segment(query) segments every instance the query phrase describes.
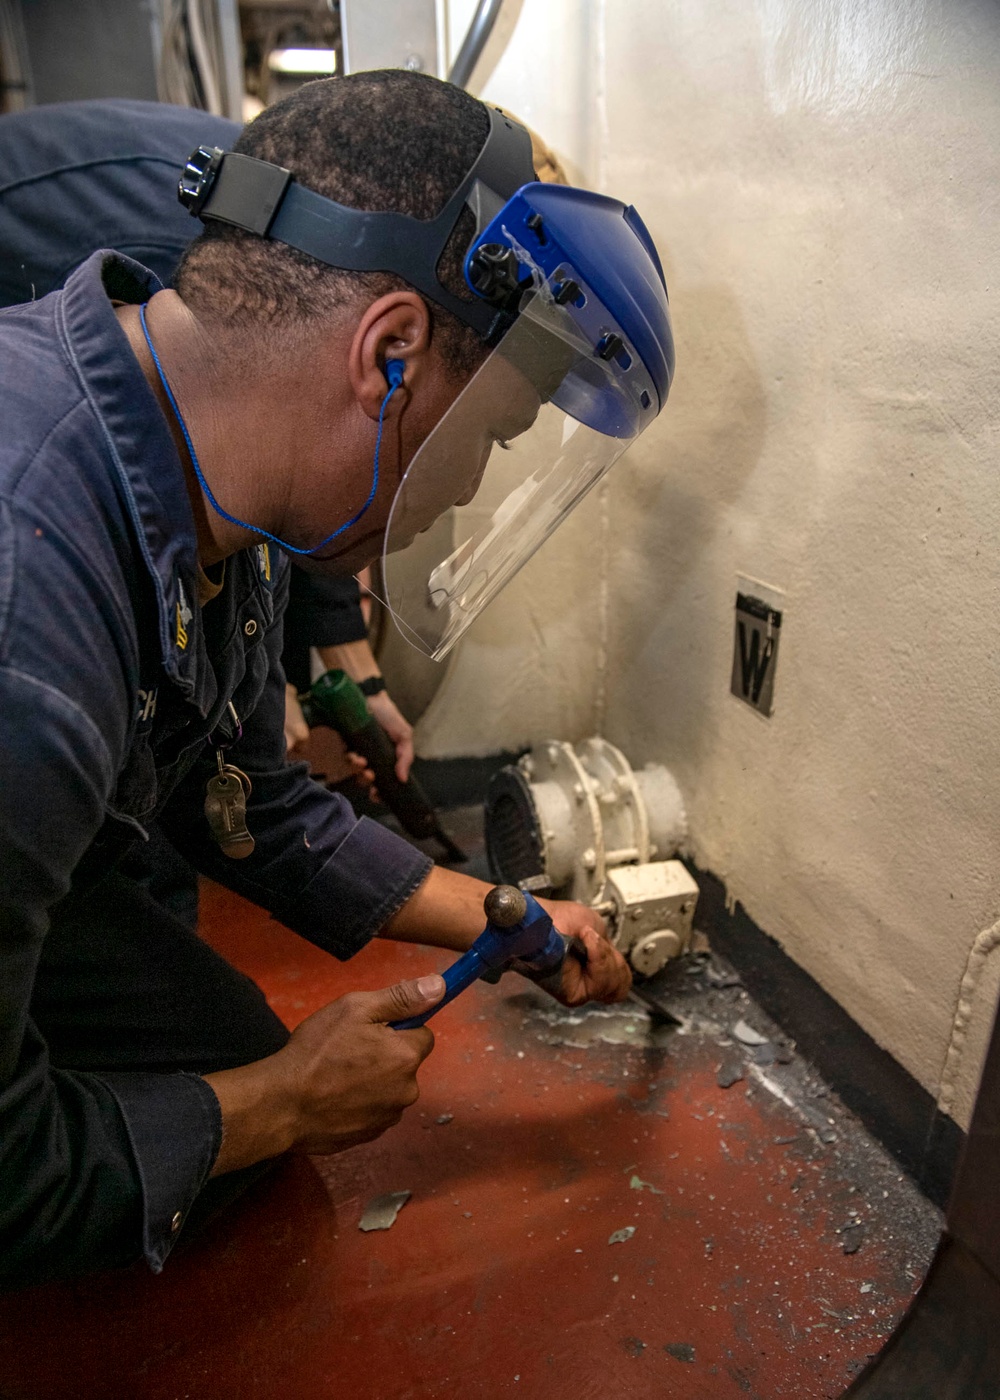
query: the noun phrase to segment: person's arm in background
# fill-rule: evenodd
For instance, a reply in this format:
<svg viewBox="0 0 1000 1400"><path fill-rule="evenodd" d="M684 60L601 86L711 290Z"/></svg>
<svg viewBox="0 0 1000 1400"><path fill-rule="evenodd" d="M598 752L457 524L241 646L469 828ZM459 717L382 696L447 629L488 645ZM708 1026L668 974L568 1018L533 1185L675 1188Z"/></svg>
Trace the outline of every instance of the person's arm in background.
<svg viewBox="0 0 1000 1400"><path fill-rule="evenodd" d="M293 568L285 626L283 661L287 678L285 732L290 755L304 742L309 732L296 696L310 687L309 648L315 646L326 669L341 669L357 683L380 677L380 670L369 643L358 582L353 578L330 578L309 574L300 568ZM414 758L412 729L385 689L367 698L368 709L396 746L396 775L405 783Z"/></svg>
<svg viewBox="0 0 1000 1400"><path fill-rule="evenodd" d="M402 783L408 778L414 757L413 734L412 727L401 713L385 688L365 697L368 709L396 747L396 775ZM381 680L380 669L367 638L335 645L317 647L318 653L326 669L340 668L354 681L360 685L364 681Z"/></svg>

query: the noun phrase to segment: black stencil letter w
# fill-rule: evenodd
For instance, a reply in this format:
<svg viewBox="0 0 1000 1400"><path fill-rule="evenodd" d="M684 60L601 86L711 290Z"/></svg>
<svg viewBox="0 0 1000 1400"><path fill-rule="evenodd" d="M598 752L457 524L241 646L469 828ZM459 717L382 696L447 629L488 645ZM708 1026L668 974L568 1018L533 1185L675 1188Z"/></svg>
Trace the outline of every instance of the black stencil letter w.
<svg viewBox="0 0 1000 1400"><path fill-rule="evenodd" d="M749 646L747 624L741 620L737 622L739 641L742 693L754 703L758 703L774 650L774 641L772 637L763 638L761 630L756 627L749 627Z"/></svg>

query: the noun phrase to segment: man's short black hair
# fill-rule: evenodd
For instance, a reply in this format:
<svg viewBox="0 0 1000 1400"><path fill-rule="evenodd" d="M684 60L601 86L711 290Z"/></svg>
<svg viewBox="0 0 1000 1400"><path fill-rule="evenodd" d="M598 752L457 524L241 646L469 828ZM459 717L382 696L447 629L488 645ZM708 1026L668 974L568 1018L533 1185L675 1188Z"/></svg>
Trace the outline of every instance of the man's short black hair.
<svg viewBox="0 0 1000 1400"><path fill-rule="evenodd" d="M310 82L266 110L244 128L233 150L286 167L303 185L342 204L368 211L396 211L426 220L439 213L474 162L488 135L489 119L485 105L461 89L423 74L399 70L381 70ZM187 250L174 280L179 293L192 307L225 324L250 332L310 321L347 304L361 295L376 297L408 284L396 274L350 272L334 269L285 244L212 221ZM430 302L432 339L451 370L466 376L486 354L478 335L443 309ZM464 212L437 269L443 284L457 296L471 297L461 266L475 227L470 212Z"/></svg>

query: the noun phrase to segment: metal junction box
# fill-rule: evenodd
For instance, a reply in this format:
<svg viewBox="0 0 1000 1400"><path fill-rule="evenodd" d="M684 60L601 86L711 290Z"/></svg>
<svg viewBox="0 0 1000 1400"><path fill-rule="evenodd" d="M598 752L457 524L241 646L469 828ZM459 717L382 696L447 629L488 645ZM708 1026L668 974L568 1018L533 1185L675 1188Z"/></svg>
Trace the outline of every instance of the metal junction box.
<svg viewBox="0 0 1000 1400"><path fill-rule="evenodd" d="M616 945L625 953L637 971L650 975L687 948L691 938L693 917L699 892L697 884L679 860L669 860L641 865L621 865L608 872L606 896L615 906Z"/></svg>

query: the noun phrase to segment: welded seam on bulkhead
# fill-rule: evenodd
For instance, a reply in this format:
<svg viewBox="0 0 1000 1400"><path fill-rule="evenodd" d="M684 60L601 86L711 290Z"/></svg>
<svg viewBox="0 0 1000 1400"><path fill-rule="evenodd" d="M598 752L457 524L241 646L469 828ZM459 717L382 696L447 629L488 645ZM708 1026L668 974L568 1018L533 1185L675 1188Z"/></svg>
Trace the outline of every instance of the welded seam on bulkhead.
<svg viewBox="0 0 1000 1400"><path fill-rule="evenodd" d="M1000 944L1000 919L995 924L979 933L972 944L962 980L949 1043L941 1076L938 1098L938 1111L950 1114L953 1103L979 984L988 957Z"/></svg>

